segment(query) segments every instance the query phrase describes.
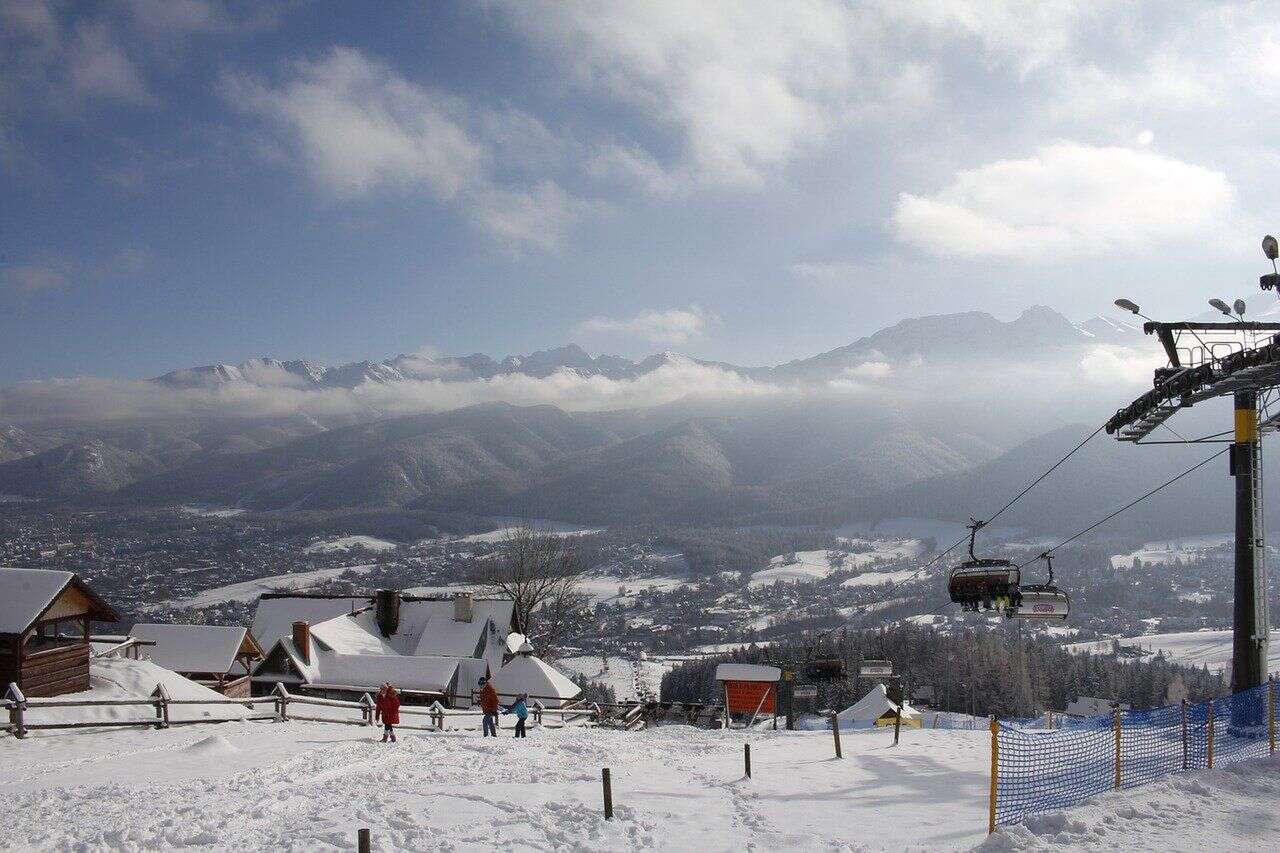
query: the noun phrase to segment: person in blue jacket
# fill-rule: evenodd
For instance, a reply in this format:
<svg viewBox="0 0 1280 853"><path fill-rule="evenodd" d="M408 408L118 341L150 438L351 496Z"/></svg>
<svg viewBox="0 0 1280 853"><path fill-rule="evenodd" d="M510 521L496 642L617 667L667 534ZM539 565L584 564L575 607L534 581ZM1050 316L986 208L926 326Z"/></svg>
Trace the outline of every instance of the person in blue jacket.
<svg viewBox="0 0 1280 853"><path fill-rule="evenodd" d="M508 713L514 713L517 719L514 737L519 738L526 737L526 723L528 715L527 698L527 694L518 694L514 702L503 711L504 715Z"/></svg>

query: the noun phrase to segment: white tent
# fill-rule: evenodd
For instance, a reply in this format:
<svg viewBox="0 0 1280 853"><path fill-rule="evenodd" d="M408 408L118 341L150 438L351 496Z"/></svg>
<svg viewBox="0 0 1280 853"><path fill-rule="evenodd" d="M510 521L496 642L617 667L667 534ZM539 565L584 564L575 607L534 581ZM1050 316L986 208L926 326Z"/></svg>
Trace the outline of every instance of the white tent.
<svg viewBox="0 0 1280 853"><path fill-rule="evenodd" d="M559 707L579 696L582 690L567 677L537 657L521 653L499 669L493 680L495 688L504 702L512 701L517 694L527 694L529 703L540 702L544 707L553 708Z"/></svg>
<svg viewBox="0 0 1280 853"><path fill-rule="evenodd" d="M881 683L874 686L862 699L837 714L837 718L842 728L872 727L878 720L887 715L892 717L897 709L897 705L888 698L885 685ZM902 708L902 718L903 722L920 720L920 713L904 701Z"/></svg>

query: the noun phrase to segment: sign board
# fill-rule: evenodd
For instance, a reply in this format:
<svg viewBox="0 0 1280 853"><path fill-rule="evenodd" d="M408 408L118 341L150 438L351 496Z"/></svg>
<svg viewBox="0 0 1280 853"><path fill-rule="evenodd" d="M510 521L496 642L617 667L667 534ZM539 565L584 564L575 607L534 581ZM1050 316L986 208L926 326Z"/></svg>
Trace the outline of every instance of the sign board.
<svg viewBox="0 0 1280 853"><path fill-rule="evenodd" d="M817 689L816 685L798 685L793 688L792 696L796 699L811 700L817 698Z"/></svg>
<svg viewBox="0 0 1280 853"><path fill-rule="evenodd" d="M866 660L861 664L860 671L860 675L867 678L874 677L888 677L893 675L892 662L880 660Z"/></svg>
<svg viewBox="0 0 1280 853"><path fill-rule="evenodd" d="M774 714L776 706L776 682L725 680L726 705L730 713L752 714L757 713Z"/></svg>

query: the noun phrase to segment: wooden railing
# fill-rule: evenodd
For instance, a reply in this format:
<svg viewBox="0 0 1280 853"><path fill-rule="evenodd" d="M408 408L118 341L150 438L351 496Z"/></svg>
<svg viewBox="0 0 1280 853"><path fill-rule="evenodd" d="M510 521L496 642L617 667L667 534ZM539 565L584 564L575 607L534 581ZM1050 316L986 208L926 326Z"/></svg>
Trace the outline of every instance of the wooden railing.
<svg viewBox="0 0 1280 853"><path fill-rule="evenodd" d="M373 727L376 723L375 704L367 692L357 701L330 699L291 693L280 683L269 696L237 698L175 699L160 684L149 698L115 699L79 699L27 698L15 684L11 684L0 706L8 711L9 723L3 728L21 739L34 730L136 726L163 729L174 725L245 720L268 720L280 722L297 720ZM559 727L574 725L594 725L633 730L646 726L647 705L639 703L612 703L604 705L579 701L556 708L549 708L536 701L530 707L530 714L536 724L550 727L548 718L559 718ZM139 719L54 722L40 722L38 711L52 708L109 708L114 707L152 708L155 716ZM400 717L427 718L425 724L399 723L398 728L426 731L445 731L450 719L480 718L484 713L478 709L447 709L437 701L429 706L400 706ZM170 708L190 706L236 706L243 706L249 713L226 720L207 719L171 720ZM349 718L306 713L307 708L330 708L359 712ZM269 712L258 712L264 706L269 706Z"/></svg>

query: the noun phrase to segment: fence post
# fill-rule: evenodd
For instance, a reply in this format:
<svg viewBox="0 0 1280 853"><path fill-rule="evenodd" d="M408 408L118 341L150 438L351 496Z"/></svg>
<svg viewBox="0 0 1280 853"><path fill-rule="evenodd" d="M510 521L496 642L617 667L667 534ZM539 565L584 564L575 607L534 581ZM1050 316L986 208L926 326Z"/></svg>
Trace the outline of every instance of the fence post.
<svg viewBox="0 0 1280 853"><path fill-rule="evenodd" d="M362 719L367 727L375 725L375 718L373 702L369 694L366 691L362 696L360 702L362 706Z"/></svg>
<svg viewBox="0 0 1280 853"><path fill-rule="evenodd" d="M1274 753L1276 749L1276 681L1274 675L1268 679L1267 704L1269 747L1269 753Z"/></svg>
<svg viewBox="0 0 1280 853"><path fill-rule="evenodd" d="M10 704L10 715L14 730L15 738L26 738L27 732L25 725L25 713L27 706L27 699L15 682L10 682L5 698Z"/></svg>
<svg viewBox="0 0 1280 853"><path fill-rule="evenodd" d="M1182 749L1182 768L1185 772L1188 768L1189 762L1188 758L1189 752L1187 726L1188 700L1184 697L1181 701L1181 727Z"/></svg>
<svg viewBox="0 0 1280 853"><path fill-rule="evenodd" d="M1208 703L1207 718L1206 726L1207 730L1207 768L1212 770L1214 761L1214 704L1211 698Z"/></svg>
<svg viewBox="0 0 1280 853"><path fill-rule="evenodd" d="M155 700L156 714L157 716L156 729L161 729L168 728L170 723L169 716L169 697L167 691L162 684L158 683L155 689L151 695Z"/></svg>
<svg viewBox="0 0 1280 853"><path fill-rule="evenodd" d="M284 722L288 721L287 705L289 696L288 692L282 683L278 683L272 693L276 696L277 722Z"/></svg>
<svg viewBox="0 0 1280 853"><path fill-rule="evenodd" d="M437 699L432 706L432 717L439 731L444 731L445 727L445 721L444 708Z"/></svg>
<svg viewBox="0 0 1280 853"><path fill-rule="evenodd" d="M837 713L830 713L830 723L832 728L834 740L835 756L838 760L842 758L841 744Z"/></svg>
<svg viewBox="0 0 1280 853"><path fill-rule="evenodd" d="M989 719L989 727L991 734L991 759L989 805L989 823L988 828L989 834L994 833L996 826L998 780L998 764L999 746L998 739L999 725L994 714Z"/></svg>
<svg viewBox="0 0 1280 853"><path fill-rule="evenodd" d="M1122 723L1121 719L1122 713L1118 705L1113 711L1114 728L1115 750L1115 778L1114 787L1120 790L1122 783Z"/></svg>
<svg viewBox="0 0 1280 853"><path fill-rule="evenodd" d="M542 725L543 721L543 714L544 706L540 700L535 700L533 709L535 722L539 725Z"/></svg>
<svg viewBox="0 0 1280 853"><path fill-rule="evenodd" d="M609 768L602 768L602 775L603 802L604 812L604 816L606 820L611 820L613 815L613 806L611 786L611 776Z"/></svg>
<svg viewBox="0 0 1280 853"><path fill-rule="evenodd" d="M745 774L747 778L751 778L752 774L751 763L750 744L744 744L744 758Z"/></svg>
<svg viewBox="0 0 1280 853"><path fill-rule="evenodd" d="M370 829L361 827L358 831L358 853L370 853L371 847Z"/></svg>

